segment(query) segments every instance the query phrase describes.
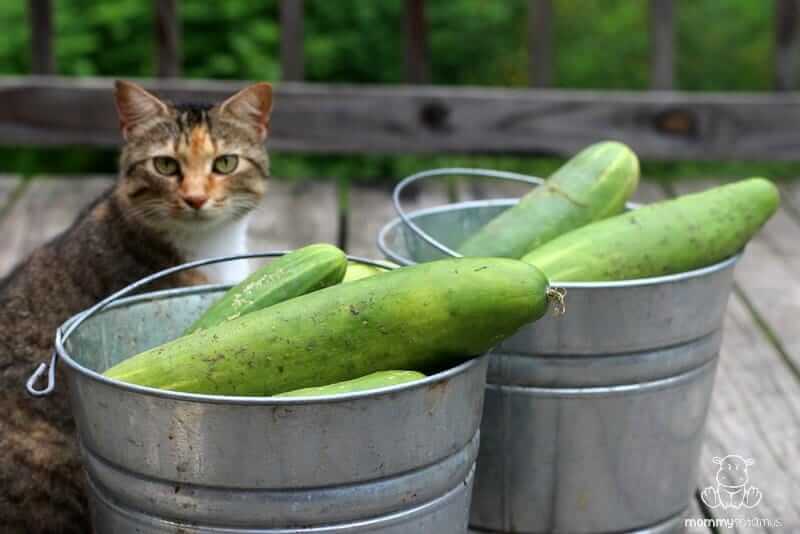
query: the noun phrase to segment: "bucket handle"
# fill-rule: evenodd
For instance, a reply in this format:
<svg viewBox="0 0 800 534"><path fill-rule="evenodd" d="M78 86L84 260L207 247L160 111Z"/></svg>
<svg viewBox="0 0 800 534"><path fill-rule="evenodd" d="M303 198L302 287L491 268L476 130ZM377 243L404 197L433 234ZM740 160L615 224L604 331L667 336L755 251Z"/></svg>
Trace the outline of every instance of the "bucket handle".
<svg viewBox="0 0 800 534"><path fill-rule="evenodd" d="M401 196L404 190L411 184L426 178L437 176L458 175L465 175L507 180L534 185L542 185L545 181L538 177L506 171L472 168L442 168L433 170L423 171L407 177L400 181L394 189L392 198L394 207L404 224L410 228L416 235L441 252L447 255L458 258L463 256L435 239L419 227L408 215L404 210L401 203Z"/></svg>
<svg viewBox="0 0 800 534"><path fill-rule="evenodd" d="M120 298L143 286L160 279L182 271L203 266L230 261L257 258L276 257L284 255L291 251L269 251L271 252L253 253L209 258L186 263L165 269L145 277L112 294L78 315L67 326L64 332L60 326L56 331L55 340L55 346L49 362L41 362L26 382L26 389L31 396L38 397L48 396L55 390L56 378L55 374L58 357L58 350L68 338L84 321L102 310ZM347 255L348 260L371 266L385 269L391 267L382 262L356 256ZM47 377L47 382L44 388L38 388L37 384L46 373Z"/></svg>
<svg viewBox="0 0 800 534"><path fill-rule="evenodd" d="M507 180L539 186L546 182L543 178L507 171L500 171L487 169L469 168L441 168L417 173L405 178L398 183L393 192L392 199L396 211L405 225L409 227L416 235L441 252L452 257L461 258L463 255L451 249L435 239L416 225L402 208L401 199L402 192L411 184L426 178L437 176L456 175L465 175ZM555 316L566 314L566 289L549 286L546 293L549 301L553 303ZM379 238L379 249L384 250Z"/></svg>

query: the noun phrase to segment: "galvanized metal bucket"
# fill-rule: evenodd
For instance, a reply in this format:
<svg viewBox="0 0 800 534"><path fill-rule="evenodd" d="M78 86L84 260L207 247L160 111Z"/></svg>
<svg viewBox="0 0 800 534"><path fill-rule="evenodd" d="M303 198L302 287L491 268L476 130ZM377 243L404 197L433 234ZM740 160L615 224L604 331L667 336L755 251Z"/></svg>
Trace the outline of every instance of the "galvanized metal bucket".
<svg viewBox="0 0 800 534"><path fill-rule="evenodd" d="M469 360L459 366L409 384L327 398L233 397L179 393L126 384L99 374L124 358L173 338L183 331L226 287L209 286L148 293L122 299L118 298L155 277L131 286L65 323L56 337L57 354L63 361L88 476L94 530L99 534L234 533L248 534L323 533L436 534L466 532L487 366L486 357ZM44 364L27 384L32 394L47 394L54 383L55 356L50 365L48 389L38 390L35 383L48 369ZM159 276L182 269L228 259L219 258L164 271ZM242 258L276 255L260 254L235 257Z"/></svg>
<svg viewBox="0 0 800 534"><path fill-rule="evenodd" d="M475 529L491 532L540 533L683 532L682 521L696 483L696 470L713 384L724 314L738 255L710 267L671 276L611 283L566 283L566 314L546 317L526 327L500 345L491 353L470 524ZM377 243L387 258L402 265L444 257L474 232L518 199L464 202L405 214L384 226ZM412 181L432 175L473 174L497 177L492 171L445 169L412 176L394 193L397 204L403 187Z"/></svg>

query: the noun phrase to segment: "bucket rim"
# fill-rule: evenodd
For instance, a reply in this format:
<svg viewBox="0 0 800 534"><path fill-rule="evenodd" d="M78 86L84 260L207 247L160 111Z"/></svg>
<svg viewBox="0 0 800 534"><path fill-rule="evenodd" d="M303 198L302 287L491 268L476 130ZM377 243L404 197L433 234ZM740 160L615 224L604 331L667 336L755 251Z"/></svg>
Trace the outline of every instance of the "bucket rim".
<svg viewBox="0 0 800 534"><path fill-rule="evenodd" d="M410 382L362 391L330 396L300 396L294 397L217 395L180 392L133 384L107 377L78 363L65 348L60 335L57 335L55 344L55 348L60 358L74 371L89 379L117 389L152 397L159 397L173 400L217 404L275 406L289 406L338 403L397 393L430 385L463 373L486 360L488 353L471 357L458 365ZM210 284L205 285L153 291L119 299L97 313L95 317L113 309L166 298L207 293L229 289L234 284ZM64 331L88 311L84 310L66 320L58 330ZM86 322L77 327L82 328Z"/></svg>
<svg viewBox="0 0 800 534"><path fill-rule="evenodd" d="M736 264L743 254L744 248L738 252L716 263L696 269L677 273L652 277L615 281L560 282L556 281L552 282L552 286L568 289L599 289L630 288L679 282L712 274L726 269ZM463 209L480 207L511 206L518 202L519 198L499 198L487 200L472 200L419 209L408 213L409 218L449 212ZM402 218L398 216L392 219L379 230L377 241L377 247L389 260L403 265L411 265L417 262L400 255L390 248L386 242L388 234L404 224ZM639 204L629 203L629 207L639 207Z"/></svg>

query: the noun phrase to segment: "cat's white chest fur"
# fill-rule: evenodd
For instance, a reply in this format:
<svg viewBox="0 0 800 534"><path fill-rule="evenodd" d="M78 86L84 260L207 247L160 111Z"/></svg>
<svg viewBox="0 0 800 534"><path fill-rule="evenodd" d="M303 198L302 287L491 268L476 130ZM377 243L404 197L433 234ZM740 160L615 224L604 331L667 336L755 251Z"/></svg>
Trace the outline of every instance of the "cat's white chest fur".
<svg viewBox="0 0 800 534"><path fill-rule="evenodd" d="M214 257L235 255L247 253L247 229L250 217L243 218L210 228L198 228L192 231L176 231L170 232L174 244L186 261L192 261ZM202 267L199 270L208 277L210 283L234 284L239 282L250 273L247 259L219 263Z"/></svg>

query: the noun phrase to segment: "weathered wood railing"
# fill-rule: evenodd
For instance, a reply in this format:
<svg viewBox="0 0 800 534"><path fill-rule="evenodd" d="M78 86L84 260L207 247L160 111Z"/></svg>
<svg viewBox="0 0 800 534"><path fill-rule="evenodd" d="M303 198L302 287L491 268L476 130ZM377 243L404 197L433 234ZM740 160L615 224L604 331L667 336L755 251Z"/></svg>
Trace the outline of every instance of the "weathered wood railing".
<svg viewBox="0 0 800 534"><path fill-rule="evenodd" d="M751 159L796 160L800 155L800 97L793 94L714 94L706 93L516 90L414 86L339 86L286 82L277 86L270 145L273 149L296 152L353 153L460 152L489 153L567 154L601 138L614 138L630 144L642 157L662 159ZM114 145L120 141L109 79L25 77L0 79L0 143L11 145ZM144 85L173 99L216 100L242 87L239 82L148 80Z"/></svg>
<svg viewBox="0 0 800 534"><path fill-rule="evenodd" d="M628 142L644 157L664 159L800 159L800 96L787 92L796 89L796 63L800 38L800 0L775 0L775 93L721 94L675 92L675 7L670 0L650 0L651 55L650 92L553 90L553 0L529 0L529 89L509 90L405 85L401 87L335 86L304 83L303 0L280 1L282 83L277 85L277 101L270 147L286 151L344 153L438 152L569 153L596 139L612 137ZM800 291L796 237L800 229L800 188L787 185L782 210L751 244L737 271L737 288L731 299L721 361L697 487L715 483L714 455L734 452L758 459L752 481L765 492L759 509L743 511L698 509L699 498L692 503L691 518L721 519L760 517L783 520L788 532L800 525L796 494L800 491L796 424L800 382L800 335L795 325ZM111 93L111 79L54 78L53 0L29 0L33 76L0 78L0 145L114 145L120 141ZM357 255L376 256L373 237L394 212L386 192L329 181L309 183L276 182L270 191L270 208L256 213L250 230L255 249L290 248L317 241L331 241ZM86 203L109 185L110 179L25 180L9 176L0 180L0 277L39 244L61 231ZM143 84L173 99L216 100L241 87L241 83L181 80L179 0L154 0L157 78ZM430 80L424 0L405 0L405 81L419 85ZM409 210L447 202L453 193L442 186L407 201ZM648 182L639 187L639 202L661 199L667 190L682 193L699 186L694 182L664 189Z"/></svg>
<svg viewBox="0 0 800 534"><path fill-rule="evenodd" d="M286 151L341 153L456 152L483 153L566 154L600 138L615 138L628 143L644 157L662 159L749 159L800 160L800 98L791 93L725 94L674 92L675 8L671 0L649 0L651 39L651 91L637 92L552 90L544 88L553 84L553 0L529 0L529 81L537 88L512 90L421 86L342 86L295 83L304 79L303 0L281 0L281 61L284 83L278 84L271 146ZM111 79L82 79L32 76L0 79L0 145L115 145L119 139L110 91ZM179 0L154 0L154 11L158 80L144 80L143 84L172 98L216 99L240 87L240 83L165 79L180 76ZM800 0L775 0L775 88L782 91L794 89ZM407 81L413 85L430 80L424 0L405 0L405 60ZM52 75L55 71L51 0L29 0L33 73Z"/></svg>

